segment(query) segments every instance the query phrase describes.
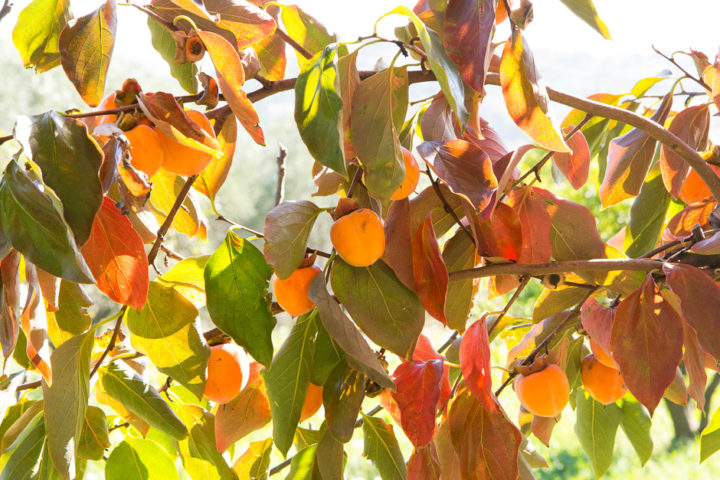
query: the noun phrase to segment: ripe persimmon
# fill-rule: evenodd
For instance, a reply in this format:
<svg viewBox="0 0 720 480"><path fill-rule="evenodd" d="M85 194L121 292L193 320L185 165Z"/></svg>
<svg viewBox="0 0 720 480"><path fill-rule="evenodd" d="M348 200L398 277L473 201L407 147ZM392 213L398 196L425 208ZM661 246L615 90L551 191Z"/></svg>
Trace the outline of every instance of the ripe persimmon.
<svg viewBox="0 0 720 480"><path fill-rule="evenodd" d="M610 355L600 344L596 342L592 339L589 339L590 350L598 361L604 365L614 369L618 369L617 365Z"/></svg>
<svg viewBox="0 0 720 480"><path fill-rule="evenodd" d="M292 316L299 316L312 310L315 305L308 297L308 291L311 283L315 276L323 272L318 266L313 265L308 267L303 267L296 269L287 279L281 279L274 275L272 280L273 292L277 303L288 313Z"/></svg>
<svg viewBox="0 0 720 480"><path fill-rule="evenodd" d="M591 353L583 359L581 370L581 377L583 385L592 398L605 405L613 404L622 397L626 392L622 377L619 371L602 363Z"/></svg>
<svg viewBox="0 0 720 480"><path fill-rule="evenodd" d="M303 406L300 421L304 421L311 417L319 410L322 405L322 393L323 387L310 383L308 389Z"/></svg>
<svg viewBox="0 0 720 480"><path fill-rule="evenodd" d="M187 176L191 176L200 173L210 162L214 158L210 154L197 150L181 144L162 132L158 131L159 138L164 151L164 159L163 168L178 175ZM201 112L194 110L185 111L190 119L199 125L201 129L213 138L215 138L214 131L210 122Z"/></svg>
<svg viewBox="0 0 720 480"><path fill-rule="evenodd" d="M556 417L568 403L569 397L569 383L565 372L557 364L550 364L542 370L528 375L519 375L515 383L515 391L523 407L534 415L544 417Z"/></svg>
<svg viewBox="0 0 720 480"><path fill-rule="evenodd" d="M106 110L111 110L119 107L116 101L116 92L111 92L104 97L101 101L97 108L101 111ZM109 114L107 115L103 115L98 117L96 121L97 125L108 123L115 122L118 116L114 114Z"/></svg>
<svg viewBox="0 0 720 480"><path fill-rule="evenodd" d="M383 255L385 248L385 235L382 222L376 213L369 209L360 208L336 220L330 230L331 241L338 254L344 261L353 266L360 267L372 265Z"/></svg>
<svg viewBox="0 0 720 480"><path fill-rule="evenodd" d="M415 189L418 183L420 175L420 170L417 162L412 153L403 147L402 148L403 158L405 170L405 178L400 186L390 197L391 200L400 200L408 197Z"/></svg>
<svg viewBox="0 0 720 480"><path fill-rule="evenodd" d="M131 146L130 154L133 167L146 173L148 177L152 177L157 171L163 163L164 151L160 142L159 136L153 128L145 125L137 125L136 127L125 132L125 134Z"/></svg>
<svg viewBox="0 0 720 480"><path fill-rule="evenodd" d="M237 396L247 383L250 371L248 356L242 348L232 343L210 346L211 352L207 367L206 383L204 394L206 398L220 404L225 404Z"/></svg>

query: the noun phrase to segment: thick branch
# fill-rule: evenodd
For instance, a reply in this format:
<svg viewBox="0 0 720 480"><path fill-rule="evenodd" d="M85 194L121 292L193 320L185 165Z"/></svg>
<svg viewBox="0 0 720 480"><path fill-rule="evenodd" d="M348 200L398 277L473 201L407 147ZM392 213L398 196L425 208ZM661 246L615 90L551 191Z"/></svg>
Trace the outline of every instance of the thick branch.
<svg viewBox="0 0 720 480"><path fill-rule="evenodd" d="M649 259L622 259L618 260L604 259L593 259L591 260L581 260L563 261L538 264L522 264L512 263L491 265L458 271L450 273L450 280L453 281L506 274L515 275L528 275L532 276L585 271L615 271L619 270L650 271L662 268L662 262Z"/></svg>

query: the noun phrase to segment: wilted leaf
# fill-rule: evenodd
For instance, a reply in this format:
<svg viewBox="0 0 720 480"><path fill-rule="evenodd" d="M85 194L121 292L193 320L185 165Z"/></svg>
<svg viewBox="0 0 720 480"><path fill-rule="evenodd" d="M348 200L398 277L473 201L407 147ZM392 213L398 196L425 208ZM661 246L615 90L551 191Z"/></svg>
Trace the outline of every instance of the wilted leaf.
<svg viewBox="0 0 720 480"><path fill-rule="evenodd" d="M353 319L368 337L379 345L404 358L410 357L424 324L424 310L416 295L401 283L389 267L384 262L379 261L369 267L355 268L336 258L331 271L331 282L334 293L350 314Z"/></svg>
<svg viewBox="0 0 720 480"><path fill-rule="evenodd" d="M668 130L677 136L695 150L701 151L705 149L709 134L710 114L707 105L696 105L688 108L677 114L672 120ZM663 144L661 147L660 160L663 181L667 191L677 198L680 193L683 184L690 170L690 165L676 153Z"/></svg>
<svg viewBox="0 0 720 480"><path fill-rule="evenodd" d="M322 276L318 275L311 284L309 291L309 298L316 303L319 315L323 325L328 333L344 353L345 359L351 367L366 374L371 379L383 387L393 389L394 385L392 381L367 342L343 312L335 299L330 296L325 288Z"/></svg>
<svg viewBox="0 0 720 480"><path fill-rule="evenodd" d="M392 427L379 418L367 416L362 414L363 422L364 446L363 455L374 463L380 474L381 480L405 480L406 476L406 466Z"/></svg>
<svg viewBox="0 0 720 480"><path fill-rule="evenodd" d="M584 389L578 388L576 392L576 420L574 429L578 439L589 460L596 478L600 477L606 472L612 461L615 438L621 419L621 412L618 406L613 404L605 406L595 400L586 393Z"/></svg>
<svg viewBox="0 0 720 480"><path fill-rule="evenodd" d="M81 438L89 397L89 367L94 338L94 330L83 335L75 337L67 341L54 351L51 357L53 376L52 386L43 383L44 410L49 452L54 464L61 474L73 478L77 473L77 451Z"/></svg>
<svg viewBox="0 0 720 480"><path fill-rule="evenodd" d="M490 356L490 344L484 317L471 325L463 336L460 346L460 366L467 386L470 391L481 403L483 407L493 414L497 411L497 402L492 390L492 382Z"/></svg>
<svg viewBox="0 0 720 480"><path fill-rule="evenodd" d="M259 125L259 117L254 107L241 87L245 81L245 76L243 66L235 47L223 37L215 33L201 30L196 30L207 49L215 68L218 84L228 105L240 123L258 145L265 145L264 133Z"/></svg>
<svg viewBox="0 0 720 480"><path fill-rule="evenodd" d="M532 54L519 30L515 30L505 45L500 66L500 78L505 104L511 117L520 128L541 146L546 149L561 152L569 152L570 150L548 116L548 97L544 86L539 83L539 77Z"/></svg>
<svg viewBox="0 0 720 480"><path fill-rule="evenodd" d="M520 432L509 420L501 409L487 410L479 399L472 395L468 389L458 394L451 404L448 420L453 445L460 462L462 478L470 480L480 480L490 478L501 480L515 480L518 476L518 453L522 437Z"/></svg>
<svg viewBox="0 0 720 480"><path fill-rule="evenodd" d="M265 242L263 250L266 259L274 268L276 275L282 279L288 278L301 264L305 256L309 236L316 220L323 210L311 202L302 200L284 202L273 208L265 217L264 234Z"/></svg>
<svg viewBox="0 0 720 480"><path fill-rule="evenodd" d="M40 115L28 117L19 117L15 126L15 135L23 145L25 151L41 169L44 183L53 189L62 202L64 217L73 231L78 246L84 244L90 234L93 219L102 202L102 189L98 175L103 156L102 152L96 142L88 136L87 128L80 121L66 117L54 111L50 111Z"/></svg>
<svg viewBox="0 0 720 480"><path fill-rule="evenodd" d="M117 401L135 415L152 426L178 440L182 439L187 436L187 429L168 404L160 395L155 388L148 384L133 370L119 362L115 362L100 370L100 381L104 392Z"/></svg>
<svg viewBox="0 0 720 480"><path fill-rule="evenodd" d="M27 299L22 313L20 325L26 339L25 350L29 361L43 376L47 382L51 382L50 356L51 352L47 330L47 314L35 265L25 262L25 274L28 284Z"/></svg>
<svg viewBox="0 0 720 480"><path fill-rule="evenodd" d="M432 224L432 215L430 212L426 218L417 228L411 240L414 285L414 289L427 312L442 323L446 325L445 309L449 280L447 268L441 254Z"/></svg>
<svg viewBox="0 0 720 480"><path fill-rule="evenodd" d="M635 128L625 135L615 138L610 141L605 175L599 191L603 207L608 207L628 198L635 196L639 193L650 167L656 147L657 141L642 130ZM663 101L650 119L662 125L667 117L672 106L673 92L671 92L663 98Z"/></svg>
<svg viewBox="0 0 720 480"><path fill-rule="evenodd" d="M139 310L144 306L147 296L149 280L148 275L148 264L143 242L126 217L116 207L110 198L105 197L100 210L95 218L89 239L82 249L83 255L97 281L97 287L112 300Z"/></svg>
<svg viewBox="0 0 720 480"><path fill-rule="evenodd" d="M407 69L403 67L383 70L362 81L354 93L350 123L350 132L355 152L363 166L365 175L364 183L370 193L382 199L388 199L406 177L398 133L402 127L408 103L408 84Z"/></svg>
<svg viewBox="0 0 720 480"><path fill-rule="evenodd" d="M181 87L189 93L193 94L197 93L198 85L196 77L198 69L195 63L189 62L177 65L174 61L176 50L176 43L171 33L150 16L148 16L147 22L150 32L152 45L155 49L169 65L170 73L178 82Z"/></svg>
<svg viewBox="0 0 720 480"><path fill-rule="evenodd" d="M124 441L117 445L109 455L105 465L105 479L110 480L172 480L178 478L177 470L174 464L173 459L161 446L152 441L138 438L126 437Z"/></svg>
<svg viewBox="0 0 720 480"><path fill-rule="evenodd" d="M160 372L169 376L192 391L198 398L202 397L205 386L206 367L210 352L199 330L199 325L196 320L198 312L194 305L173 288L155 281L150 283L146 305L141 311L127 310L125 317L126 324L131 334L130 340L133 347L140 352L147 355Z"/></svg>
<svg viewBox="0 0 720 480"><path fill-rule="evenodd" d="M343 148L343 130L342 119L343 101L338 91L338 69L335 58L338 49L331 47L326 47L321 54L317 55L304 64L295 85L295 120L302 139L313 157L320 163L345 176L346 172Z"/></svg>
<svg viewBox="0 0 720 480"><path fill-rule="evenodd" d="M20 253L15 250L11 250L0 262L0 283L2 287L0 294L0 343L2 346L3 355L4 359L8 359L13 353L19 334L20 319L24 305L21 299L21 281L19 268L21 259Z"/></svg>
<svg viewBox="0 0 720 480"><path fill-rule="evenodd" d="M58 40L60 33L71 16L69 9L69 0L34 0L19 13L15 27L12 33L12 40L22 59L24 68L35 67L36 73L41 73L51 69L60 64L60 55Z"/></svg>
<svg viewBox="0 0 720 480"><path fill-rule="evenodd" d="M208 311L214 324L247 350L254 358L264 365L269 365L273 355L273 349L271 335L275 322L266 299L269 281L272 271L270 266L266 264L261 252L247 240L240 237L232 231L228 232L222 244L211 257L205 267L205 283Z"/></svg>
<svg viewBox="0 0 720 480"><path fill-rule="evenodd" d="M108 0L94 12L79 18L65 26L59 37L60 60L65 73L85 102L92 107L97 106L103 98L106 76L114 46L117 22L116 13L116 4L114 0Z"/></svg>
<svg viewBox="0 0 720 480"><path fill-rule="evenodd" d="M610 40L611 38L609 31L606 25L599 17L592 0L561 0L573 13L598 32L606 39Z"/></svg>
<svg viewBox="0 0 720 480"><path fill-rule="evenodd" d="M265 375L265 381L272 414L273 426L273 441L280 451L286 455L291 446L300 417L309 384L315 344L314 339L317 331L315 314L309 314L299 318L287 338L274 357L271 365Z"/></svg>
<svg viewBox="0 0 720 480"><path fill-rule="evenodd" d="M652 414L667 388L674 381L676 369L682 359L682 321L671 305L660 296L652 276L648 276L642 286L624 299L617 307L611 339L611 352L623 375L624 382L630 391Z"/></svg>

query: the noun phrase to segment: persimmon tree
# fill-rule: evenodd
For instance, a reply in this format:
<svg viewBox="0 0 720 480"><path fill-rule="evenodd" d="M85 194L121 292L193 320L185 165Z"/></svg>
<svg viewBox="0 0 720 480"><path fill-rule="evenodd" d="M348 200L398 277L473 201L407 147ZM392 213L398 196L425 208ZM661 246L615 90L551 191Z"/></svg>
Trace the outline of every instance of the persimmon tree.
<svg viewBox="0 0 720 480"><path fill-rule="evenodd" d="M260 0L156 0L122 5L145 13L153 42L185 93L149 92L131 78L121 86L104 85L114 48L117 4L109 0L87 16L72 19L67 0L33 0L18 16L12 38L24 65L40 73L60 66L87 106L17 117L12 135L0 138L7 153L0 188L0 339L4 360L1 386L6 408L0 427L1 479L82 478L89 465L102 465L106 478L265 478L282 472L288 478L343 479L347 443L355 435L364 437L364 454L384 479L526 479L545 462L531 447L536 440L551 445L553 428L570 408L575 410L575 433L598 477L609 467L620 426L644 464L652 455L651 418L662 398L704 409L707 370L718 370L720 343L719 231L720 151L708 141L710 123L720 104L720 62L695 51L665 56L676 71L664 96L647 94L662 78L643 79L628 93L600 93L583 98L542 85L523 28L532 18L531 3L488 0L420 1L414 9L396 7L384 15L408 20L387 39L369 24L368 35L344 44L299 7ZM232 222L214 203L234 161L253 162L234 148L242 135L263 146L265 137L254 104L286 90L295 91L294 120L313 161L302 171L318 184L313 199L282 200L285 151L280 153L276 207L268 212L262 233ZM185 256L164 243L168 234L205 238L208 230L197 195L208 197L216 220L228 224L227 235L210 256ZM592 210L558 195L573 188L606 208L631 203L629 218L613 238L602 239ZM482 113L484 96L503 96L509 116L529 138L529 143L509 149ZM367 45L385 43L394 53L387 67L365 72L356 66ZM581 19L609 38L590 0L562 0ZM539 291L530 320L509 317L511 306L530 285ZM701 436L701 461L720 448L717 412ZM332 215L326 252L307 243L319 217ZM490 297L508 296L502 311L489 311L477 287L485 277ZM432 85L434 96L410 101L411 84ZM551 101L572 108L560 124L548 115ZM90 315L92 301L115 306L111 315ZM442 339L421 335L427 323L447 332ZM288 79L285 67L297 57L300 75ZM397 436L406 435L414 450L403 453ZM205 310L213 328L203 331L198 313ZM494 365L491 354L506 350L506 360ZM278 315L289 333L275 333ZM202 58L214 71L198 72Z"/></svg>

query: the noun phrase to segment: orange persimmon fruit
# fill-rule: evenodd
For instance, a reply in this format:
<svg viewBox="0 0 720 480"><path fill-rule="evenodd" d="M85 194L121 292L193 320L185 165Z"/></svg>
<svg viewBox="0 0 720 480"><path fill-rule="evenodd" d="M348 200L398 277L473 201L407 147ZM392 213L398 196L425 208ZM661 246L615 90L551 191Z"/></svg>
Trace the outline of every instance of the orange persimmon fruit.
<svg viewBox="0 0 720 480"><path fill-rule="evenodd" d="M608 352L598 343L593 340L594 339L589 339L590 350L597 360L604 365L617 370L618 367L616 363L612 358Z"/></svg>
<svg viewBox="0 0 720 480"><path fill-rule="evenodd" d="M400 200L408 197L415 189L418 183L420 175L420 170L417 162L412 153L403 147L402 148L403 158L405 170L405 178L400 186L390 197L391 200Z"/></svg>
<svg viewBox="0 0 720 480"><path fill-rule="evenodd" d="M131 157L131 164L137 169L146 173L148 177L152 177L157 171L163 163L164 153L158 134L153 128L145 125L138 125L132 129L125 132L127 138L131 147L130 153Z"/></svg>
<svg viewBox="0 0 720 480"><path fill-rule="evenodd" d="M210 163L213 158L211 154L200 151L181 144L162 132L158 131L159 138L164 151L164 155L163 168L172 173L188 177L199 173ZM201 112L194 110L189 110L185 112L200 128L213 138L215 138L214 131L210 122Z"/></svg>
<svg viewBox="0 0 720 480"><path fill-rule="evenodd" d="M311 417L319 410L322 405L322 395L323 387L310 383L308 389L303 406L300 419L300 422L304 421Z"/></svg>
<svg viewBox="0 0 720 480"><path fill-rule="evenodd" d="M526 375L520 375L515 383L515 391L523 407L534 415L544 417L556 417L568 403L569 397L569 383L565 372L557 364L551 364L540 371Z"/></svg>
<svg viewBox="0 0 720 480"><path fill-rule="evenodd" d="M627 391L620 373L617 369L608 366L602 363L591 353L583 359L581 370L581 379L584 386L592 398L605 405L613 404L622 397Z"/></svg>
<svg viewBox="0 0 720 480"><path fill-rule="evenodd" d="M362 267L372 265L383 255L385 248L385 235L382 222L376 213L369 209L360 208L336 220L330 230L331 241L338 254L344 261L353 266Z"/></svg>
<svg viewBox="0 0 720 480"><path fill-rule="evenodd" d="M250 364L248 357L244 350L236 344L228 343L210 347L210 357L208 361L204 396L210 400L220 404L227 403L240 393L248 381Z"/></svg>
<svg viewBox="0 0 720 480"><path fill-rule="evenodd" d="M280 279L274 274L272 280L273 293L278 304L289 314L294 317L304 314L312 310L315 305L308 297L308 291L311 283L315 276L323 272L318 266L313 265L308 267L303 267L296 269L287 279Z"/></svg>

